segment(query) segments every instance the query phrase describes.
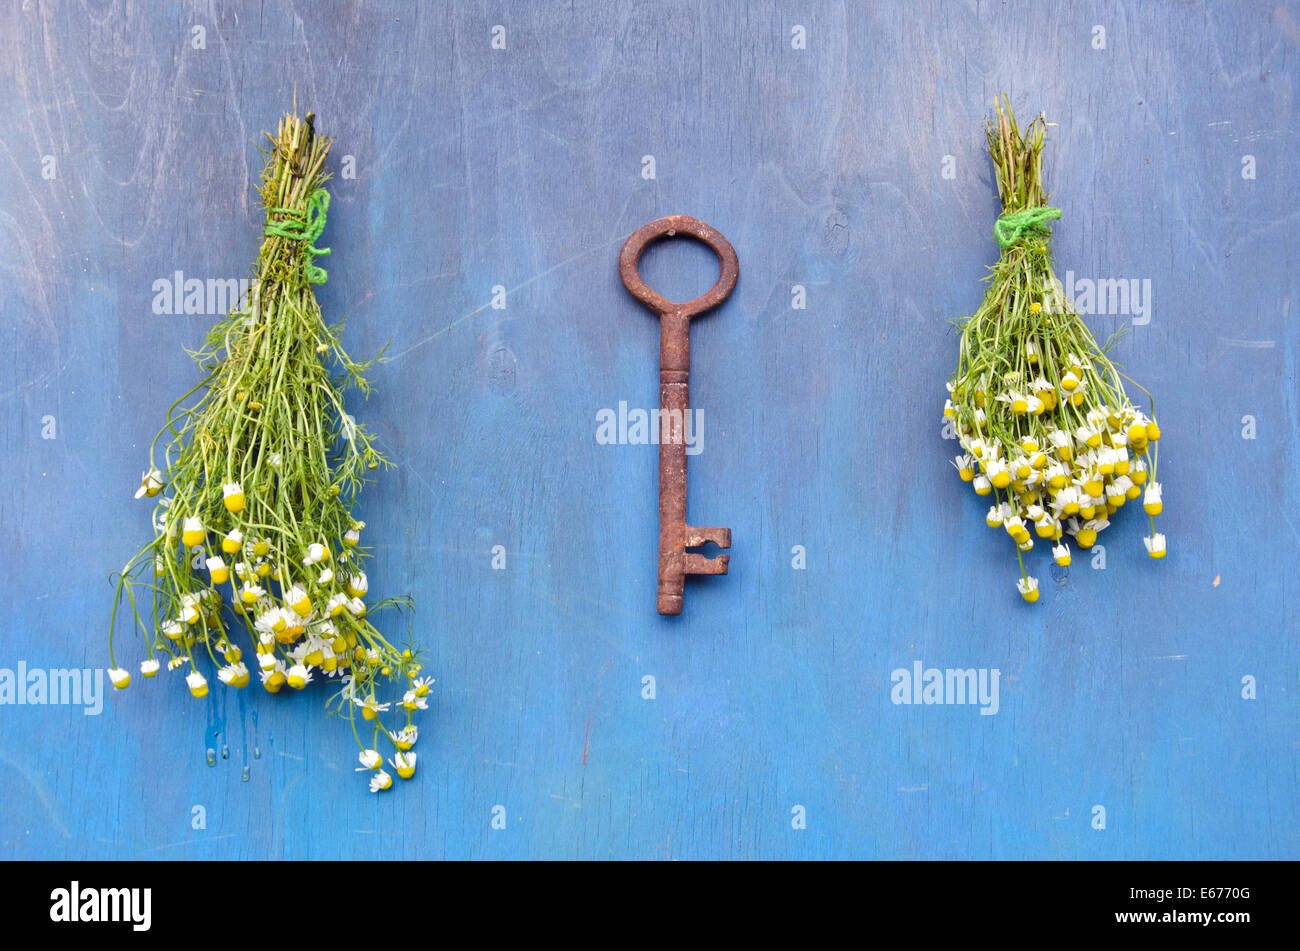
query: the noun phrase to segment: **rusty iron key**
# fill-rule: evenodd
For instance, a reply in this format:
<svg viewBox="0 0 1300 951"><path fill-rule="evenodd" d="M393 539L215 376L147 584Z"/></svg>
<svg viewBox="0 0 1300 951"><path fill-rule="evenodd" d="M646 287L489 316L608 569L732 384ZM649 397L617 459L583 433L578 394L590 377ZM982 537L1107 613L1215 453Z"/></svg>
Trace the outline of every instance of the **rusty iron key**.
<svg viewBox="0 0 1300 951"><path fill-rule="evenodd" d="M660 525L658 567L657 608L660 615L680 615L683 604L684 579L687 574L723 575L728 572L729 554L710 558L688 550L711 542L723 550L731 547L731 531L727 528L695 528L686 524L687 458L684 429L689 411L690 321L727 300L738 280L738 257L729 242L716 230L701 221L684 215L672 215L653 221L634 232L623 245L618 269L628 291L659 317L661 328L660 373L659 508ZM719 277L712 289L692 301L680 303L667 300L647 286L638 272L640 256L652 241L681 235L693 237L711 248L719 259Z"/></svg>

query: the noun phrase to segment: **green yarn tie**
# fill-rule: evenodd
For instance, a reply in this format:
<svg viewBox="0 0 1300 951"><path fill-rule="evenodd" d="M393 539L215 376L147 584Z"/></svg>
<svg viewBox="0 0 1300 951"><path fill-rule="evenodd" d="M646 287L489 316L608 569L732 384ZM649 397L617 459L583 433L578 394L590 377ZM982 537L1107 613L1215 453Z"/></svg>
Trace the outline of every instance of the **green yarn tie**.
<svg viewBox="0 0 1300 951"><path fill-rule="evenodd" d="M994 234L997 241L1002 248L1009 248L1027 236L1042 237L1049 237L1051 233L1047 223L1062 216L1062 211L1058 208L1047 206L1037 206L1000 216L995 223Z"/></svg>
<svg viewBox="0 0 1300 951"><path fill-rule="evenodd" d="M268 215L279 214L290 216L280 221L267 221L264 231L265 235L280 237L304 243L304 250L308 256L304 269L307 283L322 284L327 280L327 272L312 263L315 257L330 254L330 248L317 248L313 244L321 235L325 226L330 194L323 188L319 188L309 196L304 213L305 217L300 219L294 209L284 208L268 208Z"/></svg>

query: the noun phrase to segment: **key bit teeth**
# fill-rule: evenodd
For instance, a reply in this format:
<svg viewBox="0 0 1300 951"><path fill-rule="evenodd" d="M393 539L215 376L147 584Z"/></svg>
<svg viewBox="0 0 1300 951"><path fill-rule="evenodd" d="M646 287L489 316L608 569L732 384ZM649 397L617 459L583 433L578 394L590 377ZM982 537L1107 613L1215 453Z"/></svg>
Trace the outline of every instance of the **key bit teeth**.
<svg viewBox="0 0 1300 951"><path fill-rule="evenodd" d="M685 555L683 568L685 574L702 575L724 575L728 573L729 561L729 555L722 555L710 558L697 553L687 552Z"/></svg>
<svg viewBox="0 0 1300 951"><path fill-rule="evenodd" d="M687 526L686 548L698 547L710 542L722 549L727 549L731 547L731 532L730 528L712 527L693 527Z"/></svg>
<svg viewBox="0 0 1300 951"><path fill-rule="evenodd" d="M660 592L657 597L657 613L663 616L678 616L682 613L683 601L683 594L679 592L675 593L669 592Z"/></svg>

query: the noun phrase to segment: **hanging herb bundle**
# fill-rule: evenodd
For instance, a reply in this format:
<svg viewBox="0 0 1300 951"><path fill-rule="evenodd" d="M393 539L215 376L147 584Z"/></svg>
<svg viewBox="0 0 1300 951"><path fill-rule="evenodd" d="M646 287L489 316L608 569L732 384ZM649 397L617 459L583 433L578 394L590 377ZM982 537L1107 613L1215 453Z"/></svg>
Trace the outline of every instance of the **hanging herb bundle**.
<svg viewBox="0 0 1300 951"><path fill-rule="evenodd" d="M963 453L954 460L961 479L992 503L985 518L989 527L1006 532L1016 549L1021 576L1016 585L1025 601L1038 601L1038 580L1026 571L1024 554L1034 548L1034 536L1051 544L1054 561L1065 567L1072 559L1067 534L1084 550L1091 547L1111 516L1127 503L1141 498L1152 529L1143 544L1153 560L1166 556L1166 538L1155 530L1154 517L1162 511L1160 482L1156 481L1156 450L1161 431L1154 418L1136 408L1125 393L1124 376L1107 356L1115 338L1102 348L1077 314L1052 269L1049 223L1062 215L1047 204L1041 175L1046 119L1040 115L1022 133L1004 96L986 130L1003 209L993 232L1002 251L987 280L989 286L980 309L962 322L958 365L949 383L944 415L955 427Z"/></svg>
<svg viewBox="0 0 1300 951"><path fill-rule="evenodd" d="M370 621L377 608L409 606L405 598L369 604L361 521L353 516L358 493L373 471L392 464L375 447L371 434L344 410L344 391L372 392L364 373L379 357L361 364L350 358L340 342L341 325L326 325L313 290L328 275L315 261L330 250L317 247L329 205L324 165L332 140L316 134L311 113L304 119L286 115L264 151L260 198L266 211L264 237L246 300L213 327L194 357L205 374L201 382L172 405L150 449L149 465L135 496L155 499L153 539L116 575L116 595L109 629L110 679L121 690L130 684L130 673L119 665L112 634L125 604L145 637L147 657L139 665L144 678L182 669L189 692L198 699L208 695L207 668L228 688L245 688L251 681L250 660L268 693L302 690L314 680L334 681L339 688L331 704L350 721L372 792L392 786L381 749L389 746L393 770L406 779L415 772L416 711L425 709L431 680L421 677L418 652L393 646Z"/></svg>

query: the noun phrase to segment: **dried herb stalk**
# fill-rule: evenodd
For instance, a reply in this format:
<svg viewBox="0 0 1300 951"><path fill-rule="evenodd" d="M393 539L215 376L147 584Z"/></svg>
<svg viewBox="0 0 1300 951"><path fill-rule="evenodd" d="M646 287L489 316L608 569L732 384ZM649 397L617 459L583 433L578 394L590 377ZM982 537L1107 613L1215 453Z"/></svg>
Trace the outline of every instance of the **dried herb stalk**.
<svg viewBox="0 0 1300 951"><path fill-rule="evenodd" d="M358 494L374 470L391 465L345 408L345 391L372 392L365 373L379 358L357 363L340 342L341 324L326 324L313 290L328 276L316 260L330 251L317 246L329 206L325 164L332 140L315 133L311 113L303 120L290 113L266 145L260 197L266 212L264 237L245 301L212 328L203 347L191 353L205 374L199 384L172 405L151 447L149 465L135 496L155 499L153 539L117 575L109 648L114 686L127 688L131 675L119 665L112 634L125 604L146 642L141 675L151 679L163 668L183 671L190 694L199 699L208 694L207 668L228 688L248 686L252 659L266 691L301 690L315 679L333 680L339 688L331 704L349 720L373 792L392 786L380 748L391 747L393 769L405 779L414 774L415 712L426 707L429 687L414 647L395 647L371 622L377 609L410 606L406 598L367 603L369 584L363 565L370 552L360 541L364 523L354 517Z"/></svg>
<svg viewBox="0 0 1300 951"><path fill-rule="evenodd" d="M1015 546L1020 570L1017 586L1025 601L1038 601L1038 581L1025 568L1025 554L1034 548L1034 536L1052 544L1053 559L1063 567L1072 561L1066 534L1083 550L1091 547L1119 508L1140 498L1152 528L1143 544L1153 560L1166 556L1166 536L1155 531L1154 517L1162 512L1161 487L1156 478L1157 445L1160 435L1152 400L1150 416L1136 408L1125 393L1124 380L1147 392L1122 373L1107 355L1117 337L1101 348L1068 299L1052 268L1049 223L1062 215L1047 204L1042 178L1042 154L1047 123L1041 115L1021 131L1004 96L986 130L1003 209L993 231L1002 251L988 278L988 289L979 310L962 321L958 365L949 382L944 414L954 427L963 452L954 461L961 478L992 503L985 520L990 527L1004 530Z"/></svg>

